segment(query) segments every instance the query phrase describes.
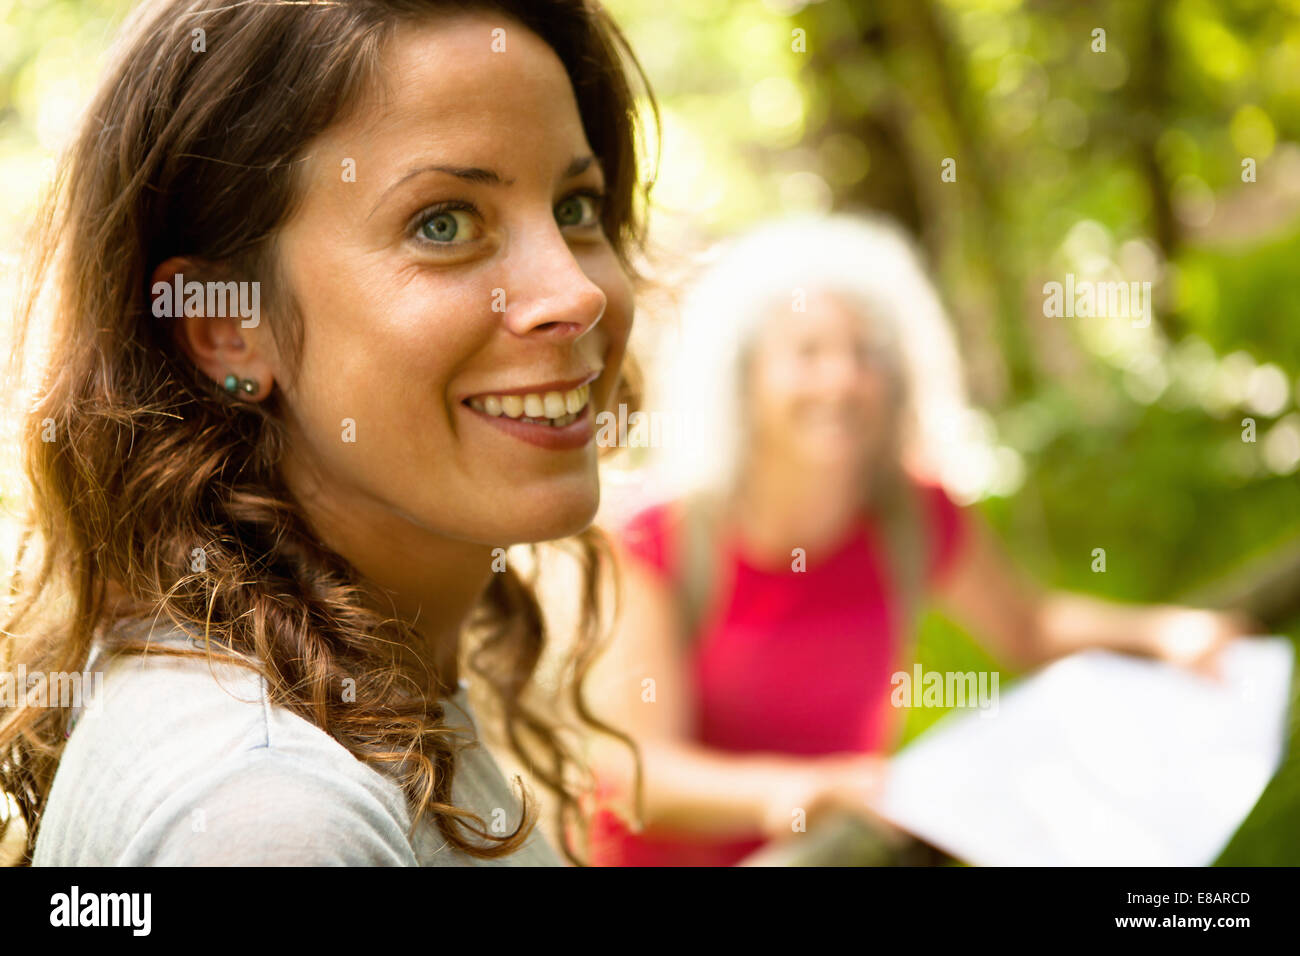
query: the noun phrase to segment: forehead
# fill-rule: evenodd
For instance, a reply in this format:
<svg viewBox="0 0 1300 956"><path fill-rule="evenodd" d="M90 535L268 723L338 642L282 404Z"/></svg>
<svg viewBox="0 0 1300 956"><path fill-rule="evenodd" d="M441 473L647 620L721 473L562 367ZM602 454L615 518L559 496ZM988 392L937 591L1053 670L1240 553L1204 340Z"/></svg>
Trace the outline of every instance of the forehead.
<svg viewBox="0 0 1300 956"><path fill-rule="evenodd" d="M770 340L782 340L813 334L840 332L850 333L869 332L881 324L874 321L866 304L855 301L852 297L838 291L810 288L803 291L802 298L803 311L798 311L796 305L799 301L793 289L788 298L776 300L765 310L763 336Z"/></svg>
<svg viewBox="0 0 1300 956"><path fill-rule="evenodd" d="M503 159L544 151L582 151L587 145L573 91L563 64L548 44L521 24L503 15L476 12L451 14L401 24L394 31L382 53L377 74L346 119L327 130L317 142L332 163L338 155L357 157L359 172L364 157L373 173L387 172L417 155L436 155L463 163L491 166L510 176L526 170L503 168Z"/></svg>

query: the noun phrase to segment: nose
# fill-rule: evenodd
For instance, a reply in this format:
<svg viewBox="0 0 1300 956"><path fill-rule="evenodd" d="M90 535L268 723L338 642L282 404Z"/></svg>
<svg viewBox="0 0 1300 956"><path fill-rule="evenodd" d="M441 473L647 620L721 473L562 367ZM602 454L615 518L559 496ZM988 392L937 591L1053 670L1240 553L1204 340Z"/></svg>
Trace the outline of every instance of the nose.
<svg viewBox="0 0 1300 956"><path fill-rule="evenodd" d="M853 350L845 349L835 351L826 357L818 370L817 378L825 392L832 394L852 393L860 389L869 377L869 373Z"/></svg>
<svg viewBox="0 0 1300 956"><path fill-rule="evenodd" d="M588 277L552 216L549 224L531 230L526 240L515 244L508 264L511 284L505 289L505 326L516 335L544 335L550 338L571 340L579 338L600 322L607 304L606 293Z"/></svg>

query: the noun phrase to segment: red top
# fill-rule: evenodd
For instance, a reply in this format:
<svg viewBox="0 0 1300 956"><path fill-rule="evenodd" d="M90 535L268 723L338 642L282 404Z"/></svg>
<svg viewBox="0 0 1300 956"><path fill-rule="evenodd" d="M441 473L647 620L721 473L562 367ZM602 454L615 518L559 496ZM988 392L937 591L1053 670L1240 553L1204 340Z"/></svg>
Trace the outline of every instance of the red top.
<svg viewBox="0 0 1300 956"><path fill-rule="evenodd" d="M886 573L877 529L865 517L829 554L796 573L787 562L775 568L753 562L733 536L719 543L719 557L729 566L714 573L715 582L731 581L729 597L714 593L698 634L692 639L688 672L693 679L696 742L727 752L770 752L801 755L880 751L888 745L891 677L897 665L897 608ZM652 827L635 836L609 809L600 809L591 817L592 865L619 866L732 865L764 844L761 837L724 840ZM637 514L622 531L623 545L632 556L672 583L679 551L675 508L660 504ZM927 585L934 586L952 565L965 527L961 512L939 487L922 485L930 537Z"/></svg>

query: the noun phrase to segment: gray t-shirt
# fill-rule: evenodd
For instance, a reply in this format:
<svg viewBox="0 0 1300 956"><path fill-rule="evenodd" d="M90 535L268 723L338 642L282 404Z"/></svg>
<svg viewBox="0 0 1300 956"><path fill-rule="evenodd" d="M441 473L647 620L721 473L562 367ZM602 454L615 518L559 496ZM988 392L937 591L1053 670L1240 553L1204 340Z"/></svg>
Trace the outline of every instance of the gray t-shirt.
<svg viewBox="0 0 1300 956"><path fill-rule="evenodd" d="M426 814L411 840L408 804L397 782L358 760L322 729L268 700L265 681L247 668L151 654L93 657L87 671L103 670L102 686L89 705L79 708L37 834L33 863L38 866L341 865L469 866L564 865L536 826L521 851L497 860L474 859L450 846ZM520 816L519 802L493 758L480 743L461 751L453 779L453 803L477 812L491 832L512 832ZM478 740L463 679L457 693L444 701L448 722ZM191 640L185 633L159 629L150 642Z"/></svg>

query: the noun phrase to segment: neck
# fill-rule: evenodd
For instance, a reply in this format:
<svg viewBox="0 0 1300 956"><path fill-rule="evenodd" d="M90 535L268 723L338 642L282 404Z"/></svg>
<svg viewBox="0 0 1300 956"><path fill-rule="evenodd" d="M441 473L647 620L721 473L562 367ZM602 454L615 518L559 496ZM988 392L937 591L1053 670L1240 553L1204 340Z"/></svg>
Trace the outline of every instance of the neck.
<svg viewBox="0 0 1300 956"><path fill-rule="evenodd" d="M841 541L861 512L868 490L865 468L847 465L837 469L813 467L779 454L757 452L752 456L734 495L732 514L742 540L753 554L785 559L796 546L812 557Z"/></svg>
<svg viewBox="0 0 1300 956"><path fill-rule="evenodd" d="M370 607L383 616L394 616L410 625L418 636L416 646L407 647L408 659L432 673L428 692L437 697L455 693L459 679L460 634L466 619L485 590L491 575L492 546L456 540L422 527L403 515L353 489L332 489L298 474L294 491L310 525L323 544L349 561L365 580Z"/></svg>

